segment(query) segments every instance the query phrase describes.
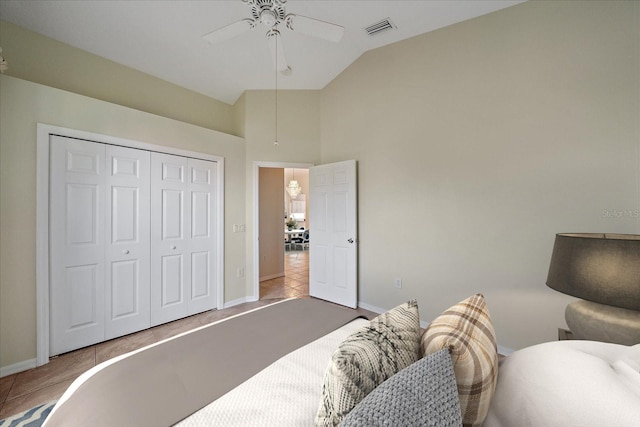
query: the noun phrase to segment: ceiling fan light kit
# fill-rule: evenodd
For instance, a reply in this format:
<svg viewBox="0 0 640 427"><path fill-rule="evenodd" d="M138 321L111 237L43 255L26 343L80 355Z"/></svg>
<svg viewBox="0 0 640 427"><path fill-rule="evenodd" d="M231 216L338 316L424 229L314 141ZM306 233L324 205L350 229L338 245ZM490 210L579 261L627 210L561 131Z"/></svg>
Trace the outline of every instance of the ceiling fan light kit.
<svg viewBox="0 0 640 427"><path fill-rule="evenodd" d="M233 38L253 29L260 23L268 29L266 36L276 70L285 75L291 75L291 69L287 63L281 41L280 31L278 27L283 22L283 27L293 32L307 35L338 43L342 39L344 32L344 27L312 18L294 14L286 14L285 5L288 0L240 0L251 8L251 18L246 18L206 34L202 37L210 43L215 44Z"/></svg>

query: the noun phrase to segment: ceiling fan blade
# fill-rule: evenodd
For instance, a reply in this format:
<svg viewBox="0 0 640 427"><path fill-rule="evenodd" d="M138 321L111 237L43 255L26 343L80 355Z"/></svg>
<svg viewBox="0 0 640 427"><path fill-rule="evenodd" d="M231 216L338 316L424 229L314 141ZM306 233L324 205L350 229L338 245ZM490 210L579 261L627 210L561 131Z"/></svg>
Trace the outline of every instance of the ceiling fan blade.
<svg viewBox="0 0 640 427"><path fill-rule="evenodd" d="M280 34L278 30L272 28L267 34L268 43L272 58L274 62L274 67L278 71L285 71L289 68L285 57Z"/></svg>
<svg viewBox="0 0 640 427"><path fill-rule="evenodd" d="M330 23L298 15L288 14L285 18L286 27L293 31L320 38L334 42L338 42L342 39L344 32L344 27L339 25Z"/></svg>
<svg viewBox="0 0 640 427"><path fill-rule="evenodd" d="M232 38L237 36L252 29L256 27L255 21L251 19L244 19L213 31L202 36L203 39L212 44L218 43Z"/></svg>

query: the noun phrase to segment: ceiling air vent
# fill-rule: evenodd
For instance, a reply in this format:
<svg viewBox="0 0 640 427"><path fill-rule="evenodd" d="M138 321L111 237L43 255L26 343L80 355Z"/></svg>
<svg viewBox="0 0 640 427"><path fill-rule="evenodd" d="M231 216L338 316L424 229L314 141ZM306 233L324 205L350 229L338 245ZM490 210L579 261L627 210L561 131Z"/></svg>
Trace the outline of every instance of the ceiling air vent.
<svg viewBox="0 0 640 427"><path fill-rule="evenodd" d="M364 29L370 37L371 36L390 30L398 28L391 22L390 18L387 18L368 26Z"/></svg>

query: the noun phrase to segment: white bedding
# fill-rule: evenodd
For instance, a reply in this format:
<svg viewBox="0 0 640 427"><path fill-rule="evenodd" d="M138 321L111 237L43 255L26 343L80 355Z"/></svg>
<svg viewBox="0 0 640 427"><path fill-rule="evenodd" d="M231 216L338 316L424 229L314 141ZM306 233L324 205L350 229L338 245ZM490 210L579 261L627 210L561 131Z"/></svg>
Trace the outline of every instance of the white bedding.
<svg viewBox="0 0 640 427"><path fill-rule="evenodd" d="M258 426L262 427L311 426L320 403L324 373L333 353L347 336L369 322L364 319L357 319L333 332L287 355L220 398L176 425L180 427L211 426L237 427Z"/></svg>
<svg viewBox="0 0 640 427"><path fill-rule="evenodd" d="M625 427L640 427L640 344L630 347L621 345L589 341L560 341L541 344L517 351L503 360L500 365L496 390L484 427L539 426L549 427L558 426L602 427L606 426Z"/></svg>
<svg viewBox="0 0 640 427"><path fill-rule="evenodd" d="M566 426L595 427L610 426L623 427L640 426L640 344L632 347L597 342L577 341L563 341L542 344L515 352L501 363L495 395L484 427L537 426L541 427ZM357 319L332 333L297 350L284 357L220 398L176 425L180 427L220 426L229 427L263 426L294 427L312 426L320 401L324 372L333 352L346 337L368 321Z"/></svg>

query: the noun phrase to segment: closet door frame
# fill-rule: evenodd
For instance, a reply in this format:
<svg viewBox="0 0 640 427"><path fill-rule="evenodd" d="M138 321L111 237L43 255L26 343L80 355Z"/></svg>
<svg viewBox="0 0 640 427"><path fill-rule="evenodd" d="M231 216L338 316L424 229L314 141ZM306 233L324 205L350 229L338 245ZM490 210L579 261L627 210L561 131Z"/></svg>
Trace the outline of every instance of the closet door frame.
<svg viewBox="0 0 640 427"><path fill-rule="evenodd" d="M36 366L40 366L49 362L50 329L49 260L49 187L50 137L54 135L91 141L112 145L133 148L203 160L212 161L217 163L216 191L217 207L215 228L218 239L216 243L216 282L217 308L222 309L224 305L224 157L163 146L73 129L37 123L37 149L36 204L37 208L36 227L36 271L37 345Z"/></svg>

